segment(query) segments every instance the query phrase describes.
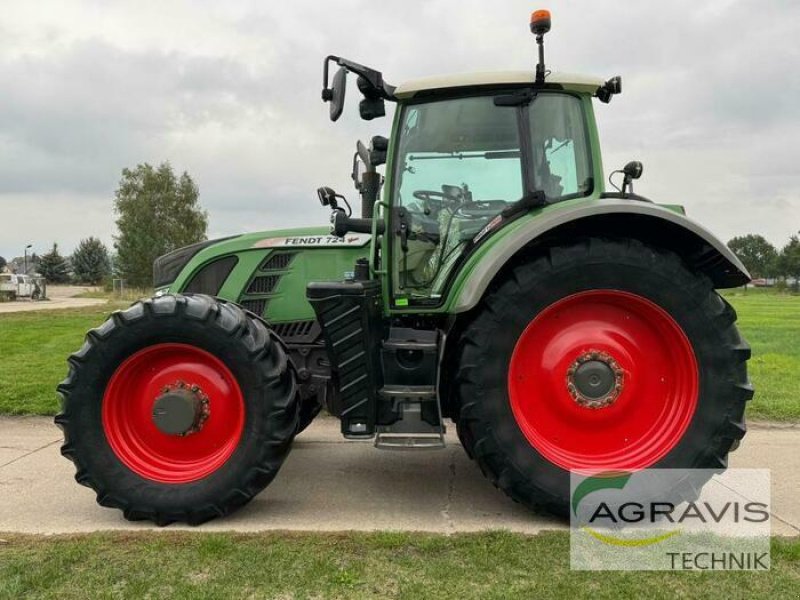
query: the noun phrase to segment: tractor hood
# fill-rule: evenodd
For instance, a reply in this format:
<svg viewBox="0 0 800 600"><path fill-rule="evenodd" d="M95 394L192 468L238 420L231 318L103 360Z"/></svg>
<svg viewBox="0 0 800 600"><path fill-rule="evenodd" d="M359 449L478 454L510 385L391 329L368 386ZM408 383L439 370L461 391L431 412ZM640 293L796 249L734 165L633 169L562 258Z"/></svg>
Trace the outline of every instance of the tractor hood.
<svg viewBox="0 0 800 600"><path fill-rule="evenodd" d="M308 227L257 232L205 241L181 248L157 258L153 263L154 288L158 289L173 283L184 268L196 257L201 263L223 254L228 254L263 248L319 248L342 247L362 247L367 245L372 237L368 234L351 234L341 238L331 235L329 227Z"/></svg>
<svg viewBox="0 0 800 600"><path fill-rule="evenodd" d="M240 252L256 249L298 248L361 247L368 245L371 238L370 234L350 234L341 238L331 235L329 226L310 227L264 231L245 234L229 238L224 238L214 241L203 249L215 255L226 253Z"/></svg>
<svg viewBox="0 0 800 600"><path fill-rule="evenodd" d="M309 281L332 281L345 279L353 271L356 259L367 256L369 252L370 234L355 233L340 237L331 235L327 226L257 232L199 243L160 257L154 262L154 281L157 295L168 293L198 293L211 295L240 304L249 310L273 321L295 321L313 318L313 311L305 300L305 287Z"/></svg>

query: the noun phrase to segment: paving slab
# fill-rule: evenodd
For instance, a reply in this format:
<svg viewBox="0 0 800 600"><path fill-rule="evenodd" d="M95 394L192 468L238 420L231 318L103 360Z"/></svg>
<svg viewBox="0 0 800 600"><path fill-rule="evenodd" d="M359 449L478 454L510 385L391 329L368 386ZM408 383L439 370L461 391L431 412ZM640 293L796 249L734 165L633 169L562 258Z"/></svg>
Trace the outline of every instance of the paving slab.
<svg viewBox="0 0 800 600"><path fill-rule="evenodd" d="M246 507L227 518L215 520L200 527L204 531L312 530L317 531L362 530L426 531L444 533L501 529L533 534L546 529L566 529L565 523L551 517L534 514L507 498L484 479L477 466L467 458L452 430L447 436L448 446L445 450L405 451L375 450L369 442L352 442L341 439L338 420L323 417L297 438L290 455L274 482ZM49 418L0 418L0 532L57 534L112 530L152 530L152 524L126 522L120 512L97 506L92 491L75 483L73 465L59 455L61 434ZM773 534L800 535L800 428L752 428L744 444L731 458L732 467L767 467L772 468ZM197 529L183 526L172 526L168 529Z"/></svg>

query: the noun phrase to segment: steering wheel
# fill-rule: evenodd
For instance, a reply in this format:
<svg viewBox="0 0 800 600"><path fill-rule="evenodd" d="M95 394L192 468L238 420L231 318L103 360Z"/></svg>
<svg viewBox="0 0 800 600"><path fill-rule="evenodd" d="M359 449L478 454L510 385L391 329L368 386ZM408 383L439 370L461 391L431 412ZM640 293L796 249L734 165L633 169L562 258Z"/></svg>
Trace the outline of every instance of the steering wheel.
<svg viewBox="0 0 800 600"><path fill-rule="evenodd" d="M437 212L442 210L446 206L459 202L451 196L441 191L429 190L416 190L412 193L413 197L422 201L431 209Z"/></svg>

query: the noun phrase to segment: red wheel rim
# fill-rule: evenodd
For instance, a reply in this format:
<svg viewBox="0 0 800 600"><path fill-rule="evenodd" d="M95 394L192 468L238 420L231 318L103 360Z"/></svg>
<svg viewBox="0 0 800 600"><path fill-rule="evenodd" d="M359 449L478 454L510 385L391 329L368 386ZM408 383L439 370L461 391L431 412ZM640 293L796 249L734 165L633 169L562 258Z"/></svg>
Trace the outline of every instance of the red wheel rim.
<svg viewBox="0 0 800 600"><path fill-rule="evenodd" d="M137 352L122 363L113 374L104 394L102 409L102 420L106 438L117 457L131 470L149 480L167 483L186 483L199 480L218 470L236 450L244 427L245 411L242 393L232 373L219 359L204 350L187 344L169 343L151 346ZM208 415L199 430L183 436L165 434L154 424L152 414L155 401L166 387L174 386L178 381L190 386L197 386L208 399Z"/></svg>
<svg viewBox="0 0 800 600"><path fill-rule="evenodd" d="M517 423L531 445L548 460L564 469L588 472L599 470L635 470L650 467L668 453L679 441L690 423L696 407L698 392L698 367L691 344L682 329L668 313L652 302L635 294L613 290L596 290L574 294L549 306L531 321L518 340L512 355L508 376L510 403ZM590 408L576 400L568 387L570 368L592 352L612 358L618 374L619 389L609 404L600 408Z"/></svg>

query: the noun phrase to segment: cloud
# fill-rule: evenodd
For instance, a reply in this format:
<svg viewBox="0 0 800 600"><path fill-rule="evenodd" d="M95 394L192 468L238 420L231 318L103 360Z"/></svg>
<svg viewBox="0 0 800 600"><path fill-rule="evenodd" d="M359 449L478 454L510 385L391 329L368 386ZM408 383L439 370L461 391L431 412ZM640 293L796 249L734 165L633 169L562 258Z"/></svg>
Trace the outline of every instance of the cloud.
<svg viewBox="0 0 800 600"><path fill-rule="evenodd" d="M112 2L6 2L0 33L0 220L15 226L2 228L0 255L14 255L29 241L42 251L56 240L68 252L80 238L95 234L110 243L113 228L112 199L123 167L169 160L177 170L187 170L200 185L201 203L209 210L211 235L304 224L325 224L328 215L315 203L314 188L325 183L353 196L348 170L356 139L389 132L390 119L366 123L358 119L353 85L344 117L333 126L319 98L322 57L332 52L382 69L390 83L445 72L532 68L535 44L527 30L528 2L418 0L388 3L349 0L329 4L302 0L281 4L250 1L212 2ZM800 13L797 3L720 0L701 3L683 1L660 5L620 2L550 2L555 24L547 39L547 63L557 70L623 76L624 93L608 106L596 106L607 172L636 157L645 163L645 173L636 190L659 201L679 202L724 239L751 231L762 233L779 246L800 226L800 183L795 157L800 156L800 111L796 106L800 85L800 48L796 43Z"/></svg>

